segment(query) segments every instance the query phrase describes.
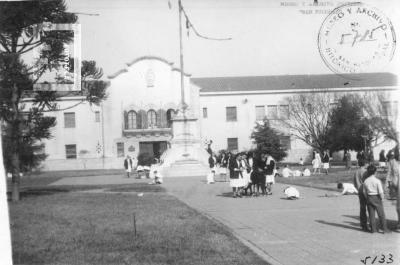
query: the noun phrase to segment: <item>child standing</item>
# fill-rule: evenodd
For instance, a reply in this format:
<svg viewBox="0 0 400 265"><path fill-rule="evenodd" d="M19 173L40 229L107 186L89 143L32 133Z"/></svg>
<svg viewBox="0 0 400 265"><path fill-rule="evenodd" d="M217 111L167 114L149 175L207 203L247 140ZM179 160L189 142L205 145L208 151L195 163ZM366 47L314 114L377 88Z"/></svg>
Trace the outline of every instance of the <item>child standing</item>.
<svg viewBox="0 0 400 265"><path fill-rule="evenodd" d="M324 151L323 158L322 156L323 168L325 169L325 173L328 174L329 166L329 161L330 159L328 151Z"/></svg>
<svg viewBox="0 0 400 265"><path fill-rule="evenodd" d="M318 154L315 150L314 153L314 157L312 161L313 169L313 174L316 174L316 172L320 173L321 160L320 157L319 152Z"/></svg>
<svg viewBox="0 0 400 265"><path fill-rule="evenodd" d="M267 195L271 195L272 193L272 186L275 182L275 162L273 158L268 154L267 153L267 158L265 170L266 178L266 187Z"/></svg>
<svg viewBox="0 0 400 265"><path fill-rule="evenodd" d="M377 232L377 227L375 217L375 211L377 212L383 231L383 233L388 232L382 200L384 195L382 184L380 180L376 178L375 174L376 172L376 167L372 164L367 167L367 177L364 182L364 192L367 196L367 206L372 233Z"/></svg>

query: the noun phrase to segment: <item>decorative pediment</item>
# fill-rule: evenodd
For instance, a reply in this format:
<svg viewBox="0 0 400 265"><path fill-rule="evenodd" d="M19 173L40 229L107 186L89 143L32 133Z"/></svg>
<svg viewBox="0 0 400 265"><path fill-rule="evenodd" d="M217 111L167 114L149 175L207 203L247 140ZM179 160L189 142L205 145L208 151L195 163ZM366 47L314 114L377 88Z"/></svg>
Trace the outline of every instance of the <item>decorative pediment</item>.
<svg viewBox="0 0 400 265"><path fill-rule="evenodd" d="M163 58L157 56L153 56L149 55L150 56L144 56L137 58L126 64L127 66L127 68L120 69L120 70L115 73L108 76L109 79L113 79L124 73L128 72L128 68L141 61L145 60L152 61L150 60L155 60L160 61L168 65L171 69L171 71L176 71L181 72L181 69L177 67L173 67L173 63ZM184 75L190 77L191 75L192 74L184 73Z"/></svg>

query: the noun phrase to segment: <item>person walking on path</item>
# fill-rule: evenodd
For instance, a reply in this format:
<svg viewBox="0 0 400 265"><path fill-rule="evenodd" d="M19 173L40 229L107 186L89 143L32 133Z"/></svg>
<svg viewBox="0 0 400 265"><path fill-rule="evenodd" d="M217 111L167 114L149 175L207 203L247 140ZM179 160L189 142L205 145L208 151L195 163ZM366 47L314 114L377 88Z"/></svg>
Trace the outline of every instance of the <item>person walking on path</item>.
<svg viewBox="0 0 400 265"><path fill-rule="evenodd" d="M363 183L367 173L366 172L366 166L365 161L360 161L360 168L358 168L354 175L353 183L358 192L359 203L360 205L360 210L359 214L360 218L360 225L362 230L364 231L368 231L368 227L367 222L368 222L367 215L367 198L363 188Z"/></svg>
<svg viewBox="0 0 400 265"><path fill-rule="evenodd" d="M383 232L384 233L388 232L386 220L382 201L384 197L383 187L381 182L375 175L376 171L376 167L372 164L367 167L367 177L364 182L364 191L367 195L367 206L370 224L371 228L371 232L373 233L378 231L375 216L375 212L377 212Z"/></svg>
<svg viewBox="0 0 400 265"><path fill-rule="evenodd" d="M265 169L266 181L266 187L267 195L272 195L272 187L275 182L275 167L276 165L274 160L272 156L268 154L265 156L267 157Z"/></svg>
<svg viewBox="0 0 400 265"><path fill-rule="evenodd" d="M329 161L330 159L329 154L327 150L325 150L323 154L322 160L323 164L323 168L325 171L326 175L328 174L329 166Z"/></svg>
<svg viewBox="0 0 400 265"><path fill-rule="evenodd" d="M236 155L234 159L233 159L229 162L230 180L230 187L232 187L233 192L233 196L235 199L238 195L238 197L242 197L241 192L241 187L243 186L243 182L241 174L241 167L240 156Z"/></svg>
<svg viewBox="0 0 400 265"><path fill-rule="evenodd" d="M128 179L129 178L132 171L133 166L133 162L129 155L127 155L126 159L124 161L124 167L127 174Z"/></svg>

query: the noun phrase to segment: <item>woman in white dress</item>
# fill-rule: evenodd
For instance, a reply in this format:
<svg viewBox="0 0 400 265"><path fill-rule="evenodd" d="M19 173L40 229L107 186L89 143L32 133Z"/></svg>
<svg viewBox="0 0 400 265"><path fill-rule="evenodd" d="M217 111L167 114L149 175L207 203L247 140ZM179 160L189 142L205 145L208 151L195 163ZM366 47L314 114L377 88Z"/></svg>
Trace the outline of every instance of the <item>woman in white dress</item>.
<svg viewBox="0 0 400 265"><path fill-rule="evenodd" d="M314 159L312 160L313 170L313 174L314 174L318 171L319 174L320 172L321 162L321 158L319 153L316 151L314 151Z"/></svg>
<svg viewBox="0 0 400 265"><path fill-rule="evenodd" d="M275 182L275 162L273 158L268 154L267 153L266 167L265 165L266 181L266 187L267 195L271 195L272 193L272 186Z"/></svg>

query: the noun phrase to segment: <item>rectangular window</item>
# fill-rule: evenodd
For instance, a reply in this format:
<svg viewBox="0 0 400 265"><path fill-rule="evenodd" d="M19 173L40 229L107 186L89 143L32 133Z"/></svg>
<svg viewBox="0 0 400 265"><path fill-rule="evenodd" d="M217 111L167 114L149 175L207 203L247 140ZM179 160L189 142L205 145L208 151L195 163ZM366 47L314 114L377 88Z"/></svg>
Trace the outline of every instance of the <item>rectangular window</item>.
<svg viewBox="0 0 400 265"><path fill-rule="evenodd" d="M76 145L74 144L70 144L72 145L65 145L66 155L66 159L76 159L77 157Z"/></svg>
<svg viewBox="0 0 400 265"><path fill-rule="evenodd" d="M256 115L256 121L262 121L265 117L265 106L257 106L255 107Z"/></svg>
<svg viewBox="0 0 400 265"><path fill-rule="evenodd" d="M235 107L226 107L226 120L229 121L237 121L237 108Z"/></svg>
<svg viewBox="0 0 400 265"><path fill-rule="evenodd" d="M288 120L289 118L289 105L280 105L279 108L279 115L280 119L284 120Z"/></svg>
<svg viewBox="0 0 400 265"><path fill-rule="evenodd" d="M382 102L382 113L383 117L385 117L389 116L390 112L390 102Z"/></svg>
<svg viewBox="0 0 400 265"><path fill-rule="evenodd" d="M397 120L398 110L398 101L394 101L393 103L392 101L392 114Z"/></svg>
<svg viewBox="0 0 400 265"><path fill-rule="evenodd" d="M279 138L281 146L287 150L290 150L291 148L291 143L290 136L280 136Z"/></svg>
<svg viewBox="0 0 400 265"><path fill-rule="evenodd" d="M238 138L227 138L227 149L230 151L234 150L238 150Z"/></svg>
<svg viewBox="0 0 400 265"><path fill-rule="evenodd" d="M339 104L335 102L333 103L329 103L329 106L331 110L336 108L338 105Z"/></svg>
<svg viewBox="0 0 400 265"><path fill-rule="evenodd" d="M274 120L278 118L277 107L277 105L268 105L267 108L267 118L271 120Z"/></svg>
<svg viewBox="0 0 400 265"><path fill-rule="evenodd" d="M70 112L68 113L64 113L64 127L67 128L75 128L75 114L74 112Z"/></svg>
<svg viewBox="0 0 400 265"><path fill-rule="evenodd" d="M117 157L123 157L125 156L124 151L124 143L122 142L118 142L117 145Z"/></svg>
<svg viewBox="0 0 400 265"><path fill-rule="evenodd" d="M95 111L95 121L96 123L100 122L100 111Z"/></svg>
<svg viewBox="0 0 400 265"><path fill-rule="evenodd" d="M203 108L203 118L208 118L208 115L207 108Z"/></svg>

